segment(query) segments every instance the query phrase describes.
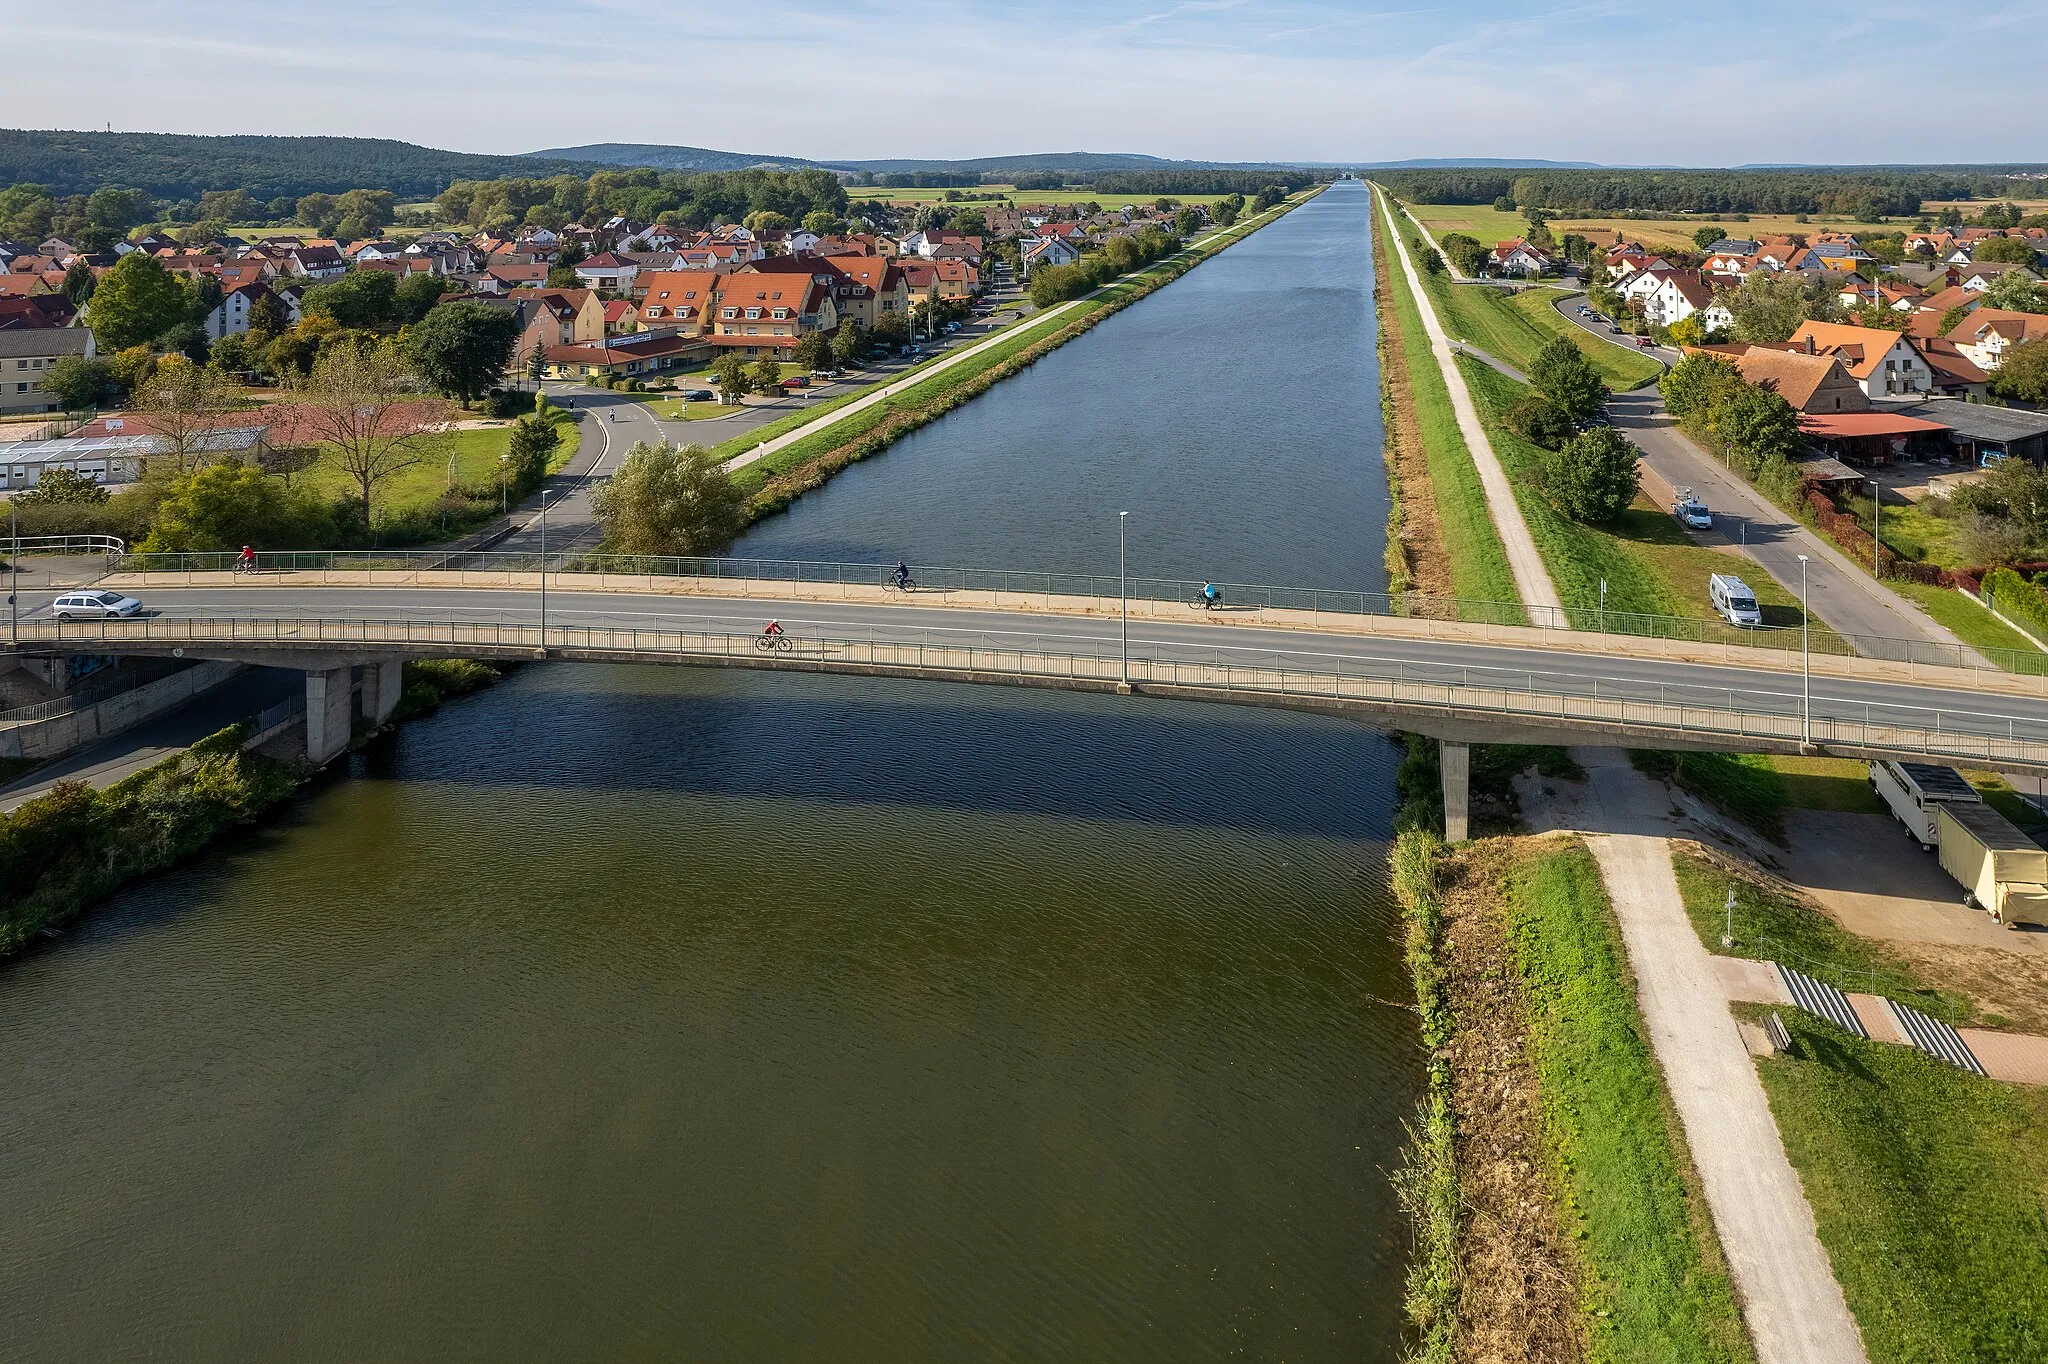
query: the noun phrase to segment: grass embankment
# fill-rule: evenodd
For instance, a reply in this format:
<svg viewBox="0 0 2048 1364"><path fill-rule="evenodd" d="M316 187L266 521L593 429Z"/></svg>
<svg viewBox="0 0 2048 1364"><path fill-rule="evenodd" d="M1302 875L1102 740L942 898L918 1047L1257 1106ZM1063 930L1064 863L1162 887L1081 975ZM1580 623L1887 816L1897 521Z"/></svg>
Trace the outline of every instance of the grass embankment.
<svg viewBox="0 0 2048 1364"><path fill-rule="evenodd" d="M1409 1303L1425 1358L1558 1359L1732 1361L1752 1358L1729 1281L1636 1007L1615 924L1592 857L1576 841L1556 838L1491 840L1444 855L1430 834L1406 834L1395 844L1395 884L1410 920L1410 956L1434 1065L1404 1182L1433 1196L1418 1203L1418 1258L1411 1272ZM1451 1130L1448 1171L1433 1109L1448 1104Z"/></svg>
<svg viewBox="0 0 2048 1364"><path fill-rule="evenodd" d="M2048 1358L2048 1217L2048 1092L1975 1077L1904 1046L1862 1041L1798 1010L1779 1009L1794 1044L1790 1056L1759 1061L1764 1088L1838 1278L1873 1360L2001 1361ZM1906 960L1841 928L1818 909L1765 878L1696 851L1673 859L1688 914L1710 950L1720 951L1724 895L1734 887L1736 952L1785 961L1845 989L1883 994L1955 1023L1973 1022L1971 1003L1960 994L1930 987Z"/></svg>
<svg viewBox="0 0 2048 1364"><path fill-rule="evenodd" d="M1449 334L1478 347L1526 373L1543 345L1558 336L1568 336L1599 373L1611 390L1624 391L1647 386L1662 376L1663 368L1656 360L1594 338L1556 313L1552 301L1564 296L1560 291L1538 286L1515 292L1488 285L1458 285L1445 274L1425 276L1426 285Z"/></svg>
<svg viewBox="0 0 2048 1364"><path fill-rule="evenodd" d="M1394 254L1385 242L1378 211L1370 214L1373 249L1375 311L1379 322L1376 347L1379 363L1384 467L1390 490L1385 552L1390 594L1416 590L1437 596L1456 596L1453 561L1446 548L1409 366L1408 328L1403 325L1396 303Z"/></svg>
<svg viewBox="0 0 2048 1364"><path fill-rule="evenodd" d="M1724 236L1752 239L1798 234L1810 237L1825 231L1896 233L1911 226L1903 222L1867 223L1850 216L1812 215L1805 223L1788 214L1751 214L1744 221L1729 216L1699 215L1635 219L1612 215L1559 213L1547 224L1554 237L1575 234L1585 236L1601 249L1613 244L1616 234L1656 250L1697 251L1694 233L1702 226L1719 226ZM1410 204L1415 216L1434 233L1462 232L1488 244L1525 235L1529 225L1521 212L1501 212L1488 205Z"/></svg>
<svg viewBox="0 0 2048 1364"><path fill-rule="evenodd" d="M1406 489L1411 507L1419 496L1430 497L1449 570L1449 592L1459 599L1510 603L1520 599L1502 543L1493 525L1474 461L1460 433L1445 381L1425 332L1416 300L1393 247L1385 235L1385 222L1376 212L1374 222L1379 252L1388 258L1393 308L1381 314L1383 327L1391 321L1398 334L1397 350L1405 380L1405 400L1413 420L1399 420L1396 429L1411 429L1424 454L1422 487ZM1398 410L1404 395L1399 388L1394 395Z"/></svg>
<svg viewBox="0 0 2048 1364"><path fill-rule="evenodd" d="M1122 278L1083 299L1056 317L1025 323L1001 341L854 416L796 441L736 473L735 482L751 494L748 505L749 520L783 509L798 495L822 484L841 468L880 453L902 436L966 402L1102 321L1106 317L1156 290L1320 192L1322 188L1290 199L1275 212L1249 219L1190 248ZM714 452L727 459L769 439L772 425L716 447ZM809 419L832 405L799 415Z"/></svg>
<svg viewBox="0 0 2048 1364"><path fill-rule="evenodd" d="M232 829L247 826L298 788L308 774L302 765L243 749L249 726L236 723L103 790L70 781L0 817L0 959L20 951L42 931L59 926L129 884L192 856ZM438 659L406 663L402 697L392 719L396 724L432 710L445 701L495 682L502 670L470 660Z"/></svg>

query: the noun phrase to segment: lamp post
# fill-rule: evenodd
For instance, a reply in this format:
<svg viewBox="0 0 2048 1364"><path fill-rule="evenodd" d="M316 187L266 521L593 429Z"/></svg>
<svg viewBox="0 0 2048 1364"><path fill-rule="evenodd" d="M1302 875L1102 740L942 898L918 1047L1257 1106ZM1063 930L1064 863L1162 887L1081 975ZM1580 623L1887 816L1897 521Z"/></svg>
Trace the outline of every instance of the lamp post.
<svg viewBox="0 0 2048 1364"><path fill-rule="evenodd" d="M1126 551L1127 540L1126 531L1128 510L1119 512L1119 586L1121 617L1121 680L1124 687L1128 688L1130 684L1128 645L1128 604L1126 566L1127 562Z"/></svg>
<svg viewBox="0 0 2048 1364"><path fill-rule="evenodd" d="M1881 580L1880 558L1881 550L1881 541L1879 537L1880 497L1881 489L1877 478L1873 476L1869 480L1873 493L1873 522L1872 527L1873 549L1873 580Z"/></svg>
<svg viewBox="0 0 2048 1364"><path fill-rule="evenodd" d="M553 490L543 490L541 494L541 506L538 520L540 535L540 646L545 651L547 567L546 532L545 516L549 506L549 499L553 494Z"/></svg>
<svg viewBox="0 0 2048 1364"><path fill-rule="evenodd" d="M1810 658L1810 611L1808 607L1808 570L1809 556L1800 553L1797 557L1801 568L1802 640L1802 747L1810 747L1812 742L1811 721Z"/></svg>
<svg viewBox="0 0 2048 1364"><path fill-rule="evenodd" d="M10 643L18 646L18 600L19 546L17 492L10 494L9 502L10 510L10 587L8 599L10 610Z"/></svg>
<svg viewBox="0 0 2048 1364"><path fill-rule="evenodd" d="M501 491L501 515L508 515L508 484L509 454L501 454L499 458Z"/></svg>

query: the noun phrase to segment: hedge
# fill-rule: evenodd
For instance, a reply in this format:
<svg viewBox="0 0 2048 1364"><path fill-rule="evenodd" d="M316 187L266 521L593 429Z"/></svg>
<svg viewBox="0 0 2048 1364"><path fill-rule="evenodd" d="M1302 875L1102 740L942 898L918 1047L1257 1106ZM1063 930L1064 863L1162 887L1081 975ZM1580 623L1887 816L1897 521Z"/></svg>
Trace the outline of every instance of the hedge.
<svg viewBox="0 0 2048 1364"><path fill-rule="evenodd" d="M2048 598L2044 598L2041 588L2010 568L1999 567L1988 570L1983 576L1981 594L1986 602L2004 615L2016 618L2037 634L2048 635Z"/></svg>

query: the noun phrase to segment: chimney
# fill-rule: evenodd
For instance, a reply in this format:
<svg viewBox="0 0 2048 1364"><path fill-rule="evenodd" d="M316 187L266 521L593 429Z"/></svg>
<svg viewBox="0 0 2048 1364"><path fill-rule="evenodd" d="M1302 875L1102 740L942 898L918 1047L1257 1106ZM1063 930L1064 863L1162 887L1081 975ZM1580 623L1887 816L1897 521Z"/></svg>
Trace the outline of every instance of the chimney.
<svg viewBox="0 0 2048 1364"><path fill-rule="evenodd" d="M1816 353L1815 340L1813 334L1809 332L1805 339L1806 354L1813 355Z"/></svg>

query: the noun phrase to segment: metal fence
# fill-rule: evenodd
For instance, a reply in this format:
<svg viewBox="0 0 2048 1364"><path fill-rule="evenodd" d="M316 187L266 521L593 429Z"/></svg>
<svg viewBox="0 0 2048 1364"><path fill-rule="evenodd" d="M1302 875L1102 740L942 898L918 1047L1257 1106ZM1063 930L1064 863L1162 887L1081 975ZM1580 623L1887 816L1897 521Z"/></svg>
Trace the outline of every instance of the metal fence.
<svg viewBox="0 0 2048 1364"><path fill-rule="evenodd" d="M74 556L105 555L110 561L117 560L126 552L125 542L114 536L89 534L84 535L28 536L0 536L0 552L9 555L70 555Z"/></svg>
<svg viewBox="0 0 2048 1364"><path fill-rule="evenodd" d="M848 672L887 672L979 681L1022 680L1114 685L1126 675L1136 686L1433 710L1466 718L1517 718L1608 732L1635 730L1798 745L1806 731L1796 692L1665 684L1536 669L1430 663L1352 655L1323 655L1221 644L1195 650L1196 657L1123 656L1110 640L1081 653L1072 638L983 642L763 636L659 625L550 625L485 620L239 618L140 618L70 625L39 621L24 626L25 638L37 643L264 645L320 649L347 646L394 649L433 647L498 655L709 661ZM1810 738L1819 745L1997 766L2048 769L2048 723L2034 715L2002 715L1974 709L1885 703L1863 706L1860 718L1835 701L1811 720Z"/></svg>
<svg viewBox="0 0 2048 1364"><path fill-rule="evenodd" d="M1559 608L1408 593L1393 594L1265 584L1218 582L1224 605L1237 609L1298 611L1313 615L1409 617L1495 626L1523 626L1656 640L1732 644L1795 653L1806 647L1816 654L1959 668L1982 668L2048 677L2048 655L2032 650L1974 649L1919 639L1840 634L1826 628L1770 627L1739 629L1716 620L1572 607ZM378 585L397 585L391 577L430 572L525 574L545 572L555 587L561 578L602 575L801 588L827 586L889 588L892 569L882 564L705 557L603 555L577 552L546 556L496 551L403 550L260 553L251 579L292 575L377 576ZM913 564L911 590L918 595L977 593L998 597L1052 597L1199 604L1202 580L1059 573ZM234 554L130 554L120 561L122 571L176 576L233 571L239 566Z"/></svg>

